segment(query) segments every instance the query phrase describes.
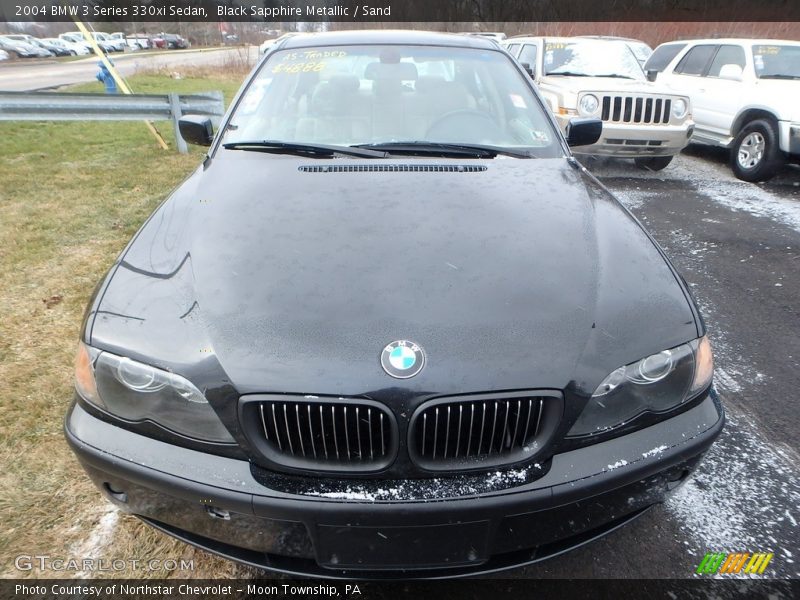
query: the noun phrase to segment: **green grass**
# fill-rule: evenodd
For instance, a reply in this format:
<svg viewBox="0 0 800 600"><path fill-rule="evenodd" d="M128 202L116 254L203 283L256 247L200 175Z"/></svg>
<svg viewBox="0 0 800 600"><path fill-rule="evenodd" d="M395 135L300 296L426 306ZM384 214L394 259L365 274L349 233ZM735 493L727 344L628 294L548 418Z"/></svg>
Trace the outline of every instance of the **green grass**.
<svg viewBox="0 0 800 600"><path fill-rule="evenodd" d="M198 166L204 149L195 148L187 155L161 150L142 122L2 122L0 126L0 288L0 462L0 577L69 577L72 572L16 572L13 558L21 553L83 558L79 553L92 552L95 558L195 558L196 571L172 576L233 574L237 568L145 528L135 519L120 515L111 535L86 547L109 506L83 473L62 437L62 420L72 397L72 365L83 311L92 290L135 231L172 188ZM153 75L130 78L135 91L147 92L223 90L229 100L240 83L236 78L174 80ZM164 572L117 572L114 576L163 576ZM173 147L171 127L161 122L157 125ZM88 84L76 87L80 91L96 90L100 85Z"/></svg>
<svg viewBox="0 0 800 600"><path fill-rule="evenodd" d="M153 94L170 92L185 93L195 93L216 90L221 90L225 97L226 103L231 101L243 78L215 79L200 78L196 77L177 79L172 79L165 75L141 74L127 79L134 93ZM91 92L102 93L104 89L102 82L87 83L71 86L69 92Z"/></svg>

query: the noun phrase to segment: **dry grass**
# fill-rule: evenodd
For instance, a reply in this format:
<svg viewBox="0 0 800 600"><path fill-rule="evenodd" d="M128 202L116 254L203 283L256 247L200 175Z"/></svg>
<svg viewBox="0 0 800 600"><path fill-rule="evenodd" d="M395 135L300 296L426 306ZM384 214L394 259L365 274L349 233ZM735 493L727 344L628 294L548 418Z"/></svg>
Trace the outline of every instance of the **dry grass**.
<svg viewBox="0 0 800 600"><path fill-rule="evenodd" d="M134 518L114 513L82 471L62 437L62 420L72 396L72 365L82 313L93 288L137 228L168 192L199 163L199 150L187 156L160 149L141 123L3 123L0 128L3 143L0 158L0 424L0 577L71 577L71 572L16 571L13 560L19 555L46 555L56 558L194 558L195 572L171 572L171 576L229 576L246 574L246 570L181 544L141 524ZM132 81L141 91L225 89L229 97L238 82L145 79ZM115 576L140 577L166 576L169 572L123 571Z"/></svg>
<svg viewBox="0 0 800 600"><path fill-rule="evenodd" d="M225 53L220 55L218 60L214 62L209 62L199 65L181 65L169 68L162 65L149 66L137 69L136 76L149 76L168 77L174 79L191 79L200 80L211 79L227 81L234 80L239 84L255 65L258 58L258 49L251 47L236 47L227 49Z"/></svg>

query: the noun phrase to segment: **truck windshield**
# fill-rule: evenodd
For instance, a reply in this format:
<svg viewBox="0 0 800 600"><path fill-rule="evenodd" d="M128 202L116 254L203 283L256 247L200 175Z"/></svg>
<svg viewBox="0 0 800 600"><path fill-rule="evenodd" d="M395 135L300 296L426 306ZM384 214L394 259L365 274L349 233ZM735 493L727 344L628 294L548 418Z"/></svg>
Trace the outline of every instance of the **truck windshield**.
<svg viewBox="0 0 800 600"><path fill-rule="evenodd" d="M598 77L610 77L639 80L646 80L640 64L627 44L621 41L597 40L586 40L546 41L544 57L544 75L551 75Z"/></svg>
<svg viewBox="0 0 800 600"><path fill-rule="evenodd" d="M564 154L558 134L523 74L506 54L498 50L432 46L394 45L359 45L316 47L277 51L268 57L246 89L231 118L222 143L229 147L253 141L315 145L366 146L389 144L456 144L483 145L501 149L526 149L520 154L536 157L556 157Z"/></svg>
<svg viewBox="0 0 800 600"><path fill-rule="evenodd" d="M800 79L800 45L776 45L753 45L753 56L756 75L762 79Z"/></svg>

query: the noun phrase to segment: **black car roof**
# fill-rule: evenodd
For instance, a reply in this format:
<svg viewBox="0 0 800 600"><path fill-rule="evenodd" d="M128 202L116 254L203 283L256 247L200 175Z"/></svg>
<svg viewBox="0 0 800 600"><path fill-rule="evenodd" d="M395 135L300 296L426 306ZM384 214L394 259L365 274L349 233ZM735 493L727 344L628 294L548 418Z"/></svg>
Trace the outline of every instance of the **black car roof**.
<svg viewBox="0 0 800 600"><path fill-rule="evenodd" d="M281 45L281 49L286 49L340 45L393 44L430 45L498 50L498 46L494 41L485 37L412 30L359 30L355 31L341 31L320 33L298 34L287 38Z"/></svg>

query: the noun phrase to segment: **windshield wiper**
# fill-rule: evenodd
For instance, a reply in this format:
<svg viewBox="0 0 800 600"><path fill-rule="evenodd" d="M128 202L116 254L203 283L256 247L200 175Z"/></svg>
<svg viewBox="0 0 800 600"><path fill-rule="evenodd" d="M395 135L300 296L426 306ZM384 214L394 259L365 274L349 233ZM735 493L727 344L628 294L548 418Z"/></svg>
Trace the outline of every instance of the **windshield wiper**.
<svg viewBox="0 0 800 600"><path fill-rule="evenodd" d="M614 78L622 78L627 79L636 80L636 78L631 76L619 74L602 74L598 75L593 75L593 77Z"/></svg>
<svg viewBox="0 0 800 600"><path fill-rule="evenodd" d="M479 158L494 158L498 155L504 155L519 158L533 158L530 153L522 150L515 150L488 145L418 141L408 141L404 142L392 142L359 144L351 147L361 149L384 150L392 154L399 154L470 157Z"/></svg>
<svg viewBox="0 0 800 600"><path fill-rule="evenodd" d="M237 150L254 151L281 154L290 154L329 157L339 154L364 158L384 158L389 154L384 151L366 149L350 146L344 146L321 144L299 143L265 140L257 141L242 141L226 143L222 147L231 150Z"/></svg>
<svg viewBox="0 0 800 600"><path fill-rule="evenodd" d="M619 74L592 74L575 72L563 71L557 71L553 72L548 72L547 75L571 76L572 77L591 77L614 78L622 78L627 79L636 80L636 78L631 76Z"/></svg>
<svg viewBox="0 0 800 600"><path fill-rule="evenodd" d="M577 77L592 77L593 75L588 74L584 73L567 71L554 71L550 72L547 72L546 75L574 76Z"/></svg>
<svg viewBox="0 0 800 600"><path fill-rule="evenodd" d="M770 74L766 75L760 75L759 78L762 79L787 79L791 80L796 79L800 79L800 75L776 74Z"/></svg>

